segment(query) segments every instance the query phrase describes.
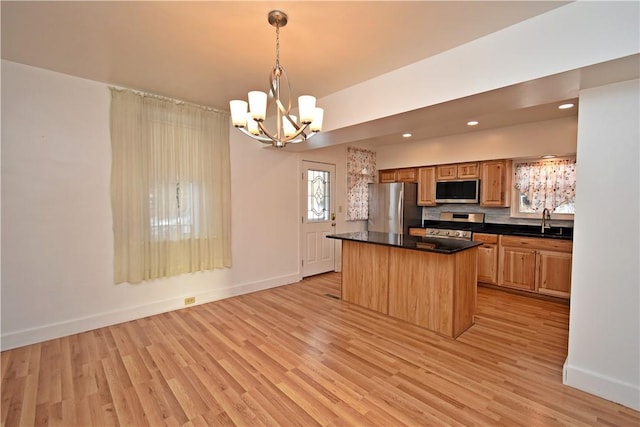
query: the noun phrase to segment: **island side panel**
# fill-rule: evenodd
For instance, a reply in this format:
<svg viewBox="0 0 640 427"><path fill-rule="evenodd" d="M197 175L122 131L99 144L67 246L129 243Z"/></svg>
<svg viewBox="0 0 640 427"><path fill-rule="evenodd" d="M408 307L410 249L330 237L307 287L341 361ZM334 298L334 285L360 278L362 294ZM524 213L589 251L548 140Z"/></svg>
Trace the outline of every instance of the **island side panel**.
<svg viewBox="0 0 640 427"><path fill-rule="evenodd" d="M455 256L451 255L403 249L391 249L389 265L389 315L402 319L447 336L453 337L453 290L455 275Z"/></svg>
<svg viewBox="0 0 640 427"><path fill-rule="evenodd" d="M386 246L364 243L359 243L343 239L342 246L342 300L359 305L388 315L388 289L389 279L388 272L389 254L390 248Z"/></svg>
<svg viewBox="0 0 640 427"><path fill-rule="evenodd" d="M455 253L455 274L454 297L454 309L453 338L458 336L467 329L474 324L474 316L476 311L477 297L477 269L478 247Z"/></svg>

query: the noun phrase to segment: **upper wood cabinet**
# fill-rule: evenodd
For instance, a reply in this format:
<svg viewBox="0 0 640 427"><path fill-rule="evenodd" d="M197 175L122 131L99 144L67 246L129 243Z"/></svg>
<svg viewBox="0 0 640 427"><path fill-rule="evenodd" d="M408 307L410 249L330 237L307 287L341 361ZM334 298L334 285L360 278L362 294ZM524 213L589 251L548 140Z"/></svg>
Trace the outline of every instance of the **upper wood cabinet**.
<svg viewBox="0 0 640 427"><path fill-rule="evenodd" d="M445 180L468 179L475 179L479 178L479 162L471 162L469 163L462 163L436 166L436 180Z"/></svg>
<svg viewBox="0 0 640 427"><path fill-rule="evenodd" d="M435 167L422 167L418 169L418 193L417 204L420 206L436 206L435 197Z"/></svg>
<svg viewBox="0 0 640 427"><path fill-rule="evenodd" d="M379 176L379 183L400 182L417 182L418 178L417 173L418 173L416 168L402 168L400 169L393 169L381 170L378 172Z"/></svg>
<svg viewBox="0 0 640 427"><path fill-rule="evenodd" d="M379 176L379 182L382 183L396 182L396 171L397 170L394 169L390 170L381 170L378 172Z"/></svg>
<svg viewBox="0 0 640 427"><path fill-rule="evenodd" d="M511 196L511 160L496 160L492 161L486 161L481 163L480 205L490 207L509 207Z"/></svg>

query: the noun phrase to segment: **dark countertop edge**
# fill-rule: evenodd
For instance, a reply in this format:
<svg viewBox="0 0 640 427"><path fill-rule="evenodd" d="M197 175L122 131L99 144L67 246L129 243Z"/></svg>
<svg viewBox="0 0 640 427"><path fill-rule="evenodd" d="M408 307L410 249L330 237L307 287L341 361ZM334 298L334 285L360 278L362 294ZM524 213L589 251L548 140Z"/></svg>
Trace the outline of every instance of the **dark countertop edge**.
<svg viewBox="0 0 640 427"><path fill-rule="evenodd" d="M447 222L435 220L428 220L423 224L410 225L409 228L438 228L454 228L464 226L474 233L509 235L523 237L539 238L563 240L573 241L573 227L559 227L555 226L551 229L565 229L567 234L548 234L536 232L541 227L539 226L512 224L486 223L463 223Z"/></svg>
<svg viewBox="0 0 640 427"><path fill-rule="evenodd" d="M414 246L402 244L397 244L372 240L364 240L353 235L359 232L348 233L333 235L328 235L325 237L340 240L347 240L359 243L372 244L391 247L399 249L415 250L416 251L436 253L447 255L453 254L459 252L479 246L483 244L482 242L455 239L439 238L435 237L425 238L417 236L403 235L403 241L407 242L420 243L420 242L427 243L434 241L439 241L443 243L449 243L453 240L458 247L449 247L448 249L428 248L422 248Z"/></svg>

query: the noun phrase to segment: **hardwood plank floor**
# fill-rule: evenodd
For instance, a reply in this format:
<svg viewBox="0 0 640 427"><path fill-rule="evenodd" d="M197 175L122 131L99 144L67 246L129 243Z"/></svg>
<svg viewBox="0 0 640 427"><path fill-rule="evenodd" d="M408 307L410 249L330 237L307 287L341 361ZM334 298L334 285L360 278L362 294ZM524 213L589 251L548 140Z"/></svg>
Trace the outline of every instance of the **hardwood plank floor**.
<svg viewBox="0 0 640 427"><path fill-rule="evenodd" d="M340 274L328 273L291 285L206 304L2 352L1 422L3 426L176 425L200 426L215 425L357 426L443 425L518 426L593 425L640 426L639 412L562 385L562 367L567 350L568 306L479 287L477 323L455 340L327 296L340 294Z"/></svg>

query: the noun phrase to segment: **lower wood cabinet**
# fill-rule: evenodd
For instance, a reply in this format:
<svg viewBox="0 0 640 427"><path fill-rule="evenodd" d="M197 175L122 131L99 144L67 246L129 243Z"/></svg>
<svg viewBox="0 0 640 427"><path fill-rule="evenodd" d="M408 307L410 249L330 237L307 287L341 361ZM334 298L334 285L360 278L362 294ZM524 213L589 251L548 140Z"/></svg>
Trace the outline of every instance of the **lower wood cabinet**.
<svg viewBox="0 0 640 427"><path fill-rule="evenodd" d="M342 245L342 279L343 283L342 292L342 299L347 301L388 315L389 273L388 269L389 257L389 248L385 246L359 243L343 240ZM368 262L362 262L363 258Z"/></svg>
<svg viewBox="0 0 640 427"><path fill-rule="evenodd" d="M542 238L531 238L512 236L500 236L499 243L498 285L557 297L570 298L572 258L572 241Z"/></svg>
<svg viewBox="0 0 640 427"><path fill-rule="evenodd" d="M500 249L500 285L523 290L534 291L535 285L536 251L526 248L503 246Z"/></svg>
<svg viewBox="0 0 640 427"><path fill-rule="evenodd" d="M478 257L477 280L479 282L497 285L498 267L498 235L492 234L474 233L473 240L483 242L482 246L478 246Z"/></svg>
<svg viewBox="0 0 640 427"><path fill-rule="evenodd" d="M537 271L539 272L538 281L538 293L561 297L569 297L570 293L572 262L572 253L565 253L540 250L537 255L538 266Z"/></svg>

